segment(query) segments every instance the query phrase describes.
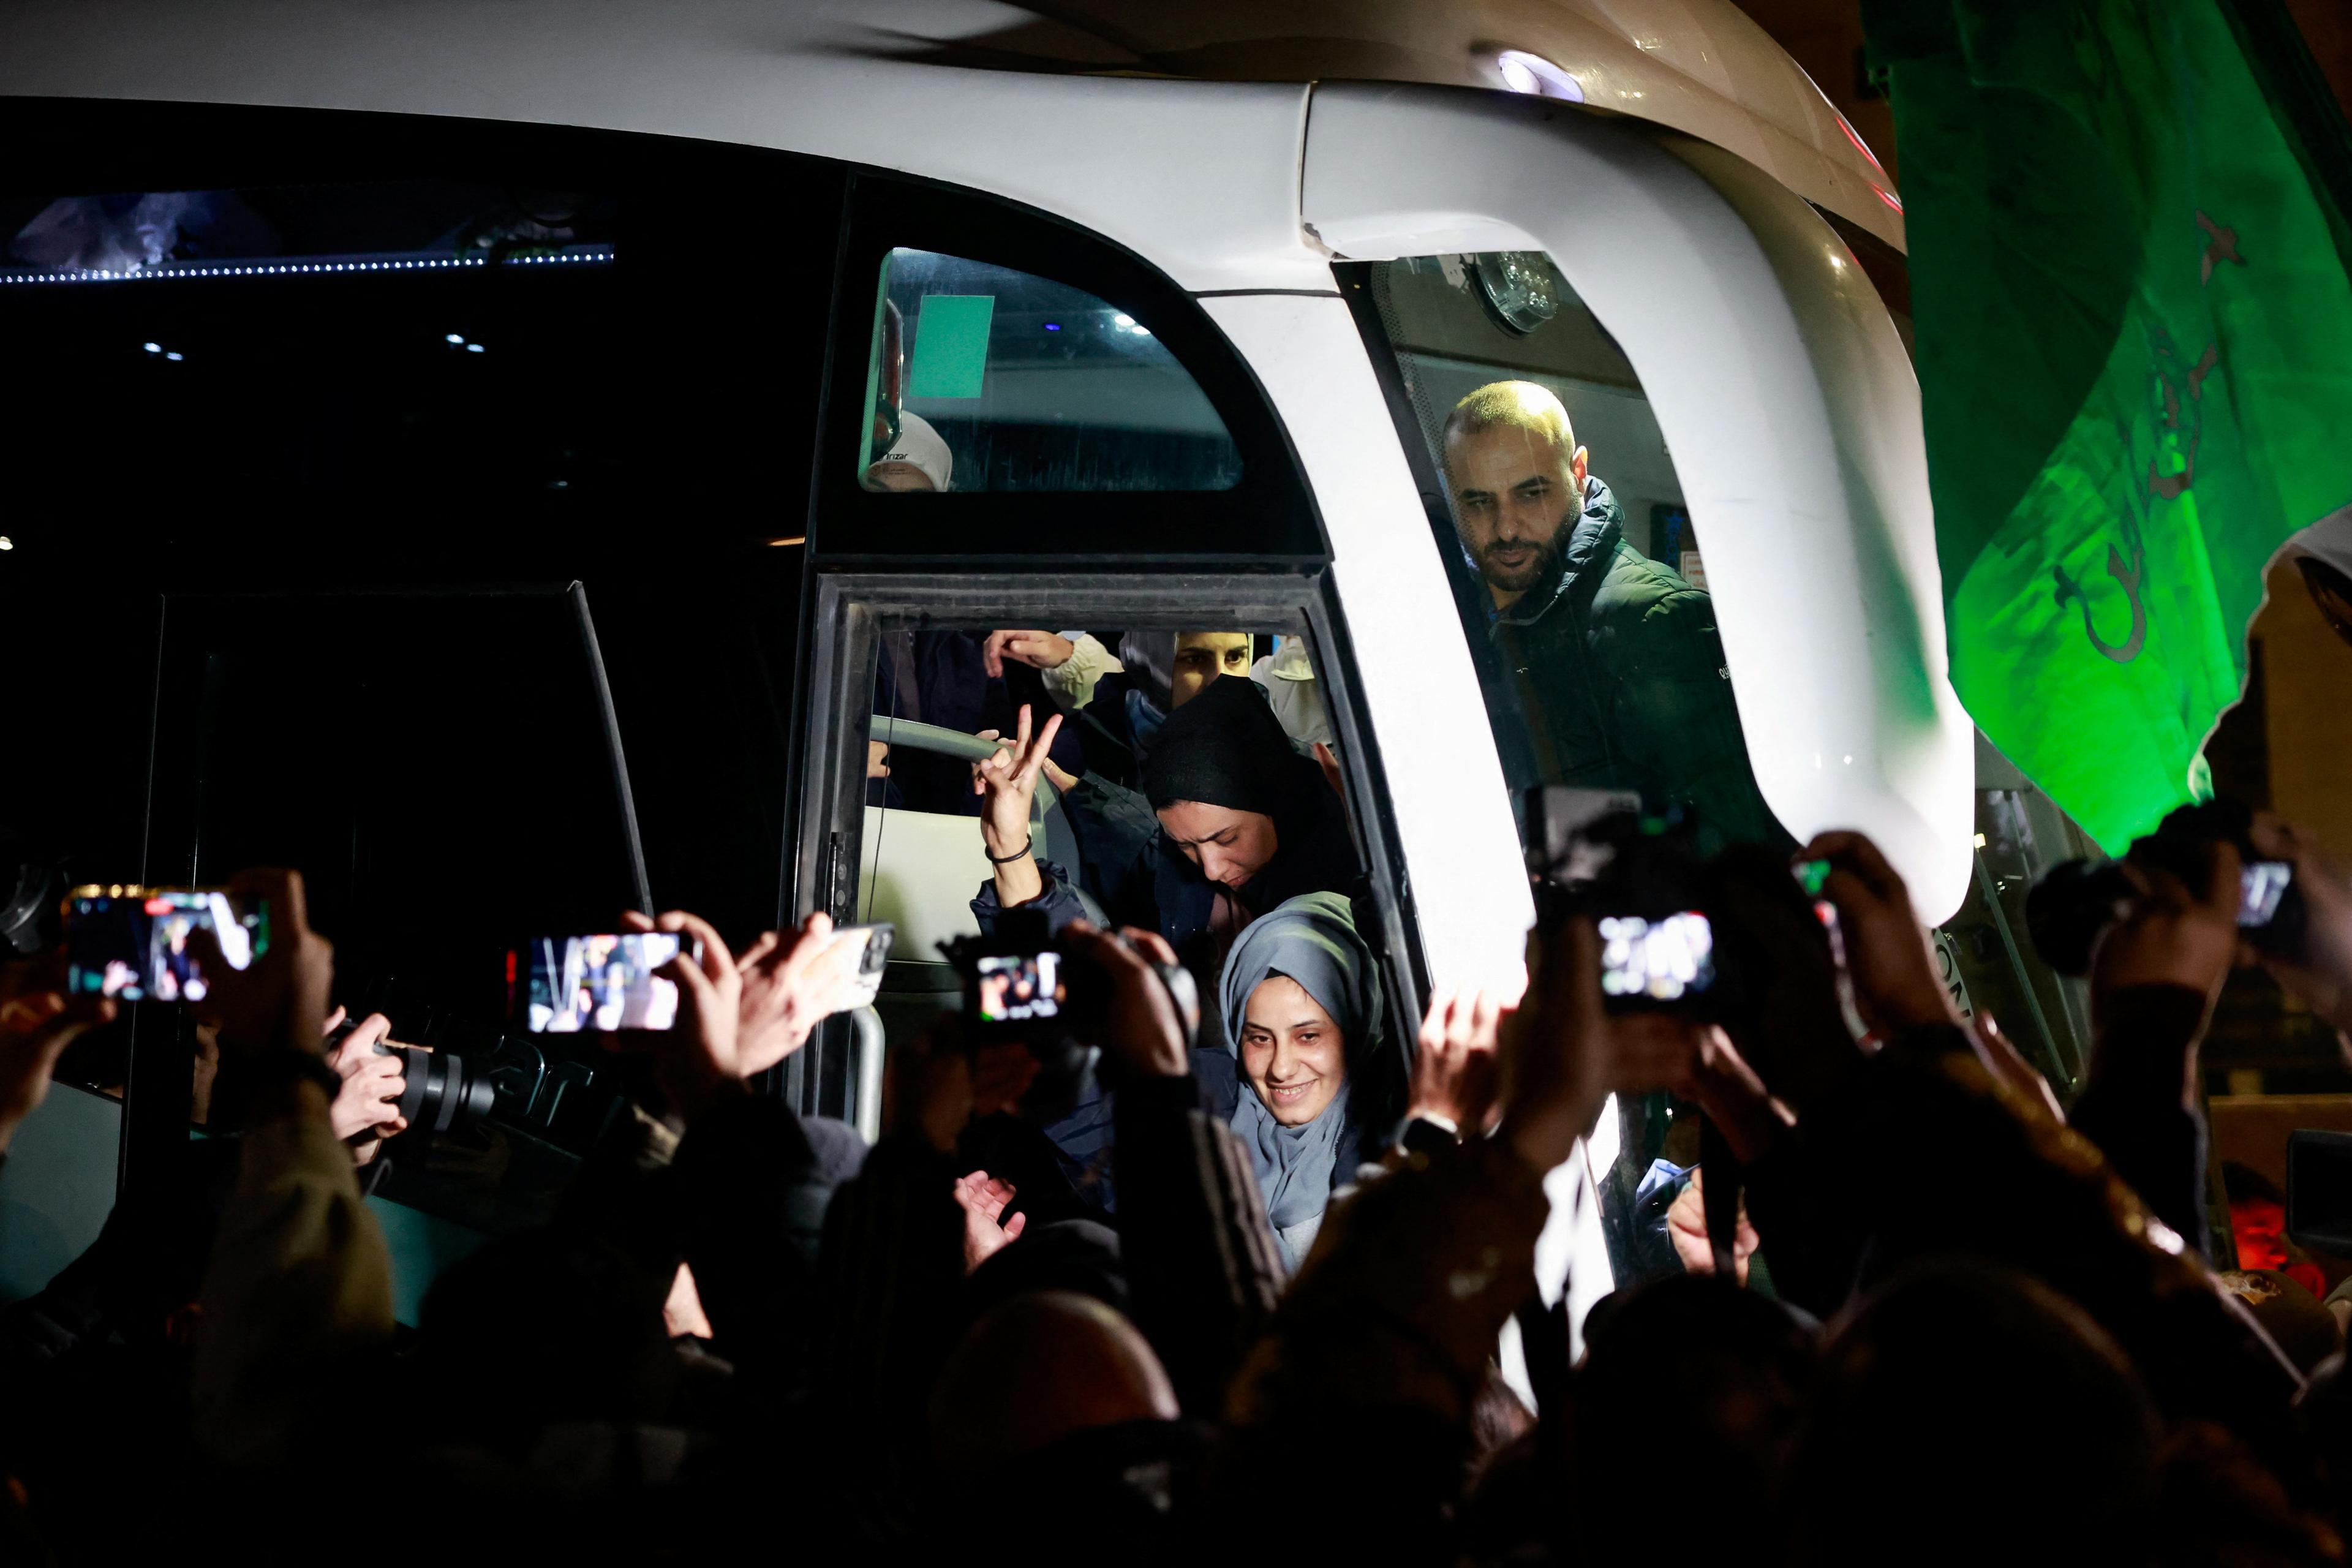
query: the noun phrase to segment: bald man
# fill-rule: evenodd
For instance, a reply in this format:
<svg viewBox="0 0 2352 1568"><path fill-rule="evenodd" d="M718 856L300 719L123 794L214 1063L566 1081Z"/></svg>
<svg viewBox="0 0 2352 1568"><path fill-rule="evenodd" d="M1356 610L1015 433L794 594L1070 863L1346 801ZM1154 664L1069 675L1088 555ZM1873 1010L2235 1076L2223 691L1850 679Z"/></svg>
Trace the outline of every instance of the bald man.
<svg viewBox="0 0 2352 1568"><path fill-rule="evenodd" d="M1712 838L1779 843L1785 838L1754 784L1708 595L1624 541L1618 505L1576 440L1566 408L1549 389L1528 381L1499 381L1476 389L1451 411L1442 435L1446 483L1459 540L1488 593L1495 661L1486 694L1493 722L1526 727L1534 773L1510 782L1638 790L1649 809L1692 805Z"/></svg>

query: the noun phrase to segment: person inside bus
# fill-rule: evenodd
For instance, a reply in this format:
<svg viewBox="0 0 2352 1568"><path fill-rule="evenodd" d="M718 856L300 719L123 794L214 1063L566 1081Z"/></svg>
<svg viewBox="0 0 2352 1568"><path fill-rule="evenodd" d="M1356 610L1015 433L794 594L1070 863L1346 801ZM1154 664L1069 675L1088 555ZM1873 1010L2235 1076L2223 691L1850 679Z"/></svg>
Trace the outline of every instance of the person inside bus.
<svg viewBox="0 0 2352 1568"><path fill-rule="evenodd" d="M1719 841L1786 842L1751 775L1709 595L1627 542L1616 498L1591 468L1559 396L1536 383L1509 379L1483 385L1462 399L1445 419L1442 440L1446 483L1460 544L1487 589L1493 654L1481 671L1492 720L1502 731L1524 726L1533 745L1535 776L1512 778L1514 786L1539 784L1637 790L1652 810L1675 803L1696 808L1702 831Z"/></svg>
<svg viewBox="0 0 2352 1568"><path fill-rule="evenodd" d="M937 627L886 630L878 636L874 712L937 728L992 738L1023 705L1043 705L1046 696L1036 670L1008 660L998 677L989 675L983 637L966 631ZM869 802L879 806L949 815L970 815L976 809L967 761L907 745L878 758L869 750ZM1064 737L1054 749L1054 759L1067 771L1085 765L1076 736Z"/></svg>
<svg viewBox="0 0 2352 1568"><path fill-rule="evenodd" d="M1116 659L1106 657L1098 641L1081 633L1076 640L1055 634L1034 630L995 632L989 640L987 651L1035 668L1069 717L1090 773L1127 788L1135 788L1158 732L1169 715L1222 676L1252 674L1253 637L1239 631L1131 632L1119 637Z"/></svg>
<svg viewBox="0 0 2352 1568"><path fill-rule="evenodd" d="M1192 968L1213 976L1234 935L1258 915L1303 892L1352 890L1362 876L1342 805L1322 766L1297 752L1255 682L1217 679L1179 707L1161 728L1140 781L1160 829L1126 867L1110 868L1102 901L1112 923L1158 931ZM1055 930L1086 913L1063 868L1034 858L1029 824L1036 778L1064 723L1056 713L1037 729L1024 706L1013 744L977 765L974 786L982 796L982 832L994 872L971 903L982 930L992 930L999 910L1042 904Z"/></svg>
<svg viewBox="0 0 2352 1568"><path fill-rule="evenodd" d="M1382 1014L1381 981L1374 954L1357 930L1349 900L1336 892L1315 892L1290 899L1252 923L1234 944L1223 966L1219 992L1232 1059L1230 1074L1198 1068L1204 1103L1226 1120L1248 1155L1286 1271L1295 1273L1309 1249L1334 1192L1348 1184L1365 1157L1369 1117L1352 1069L1364 1059L1379 1037Z"/></svg>

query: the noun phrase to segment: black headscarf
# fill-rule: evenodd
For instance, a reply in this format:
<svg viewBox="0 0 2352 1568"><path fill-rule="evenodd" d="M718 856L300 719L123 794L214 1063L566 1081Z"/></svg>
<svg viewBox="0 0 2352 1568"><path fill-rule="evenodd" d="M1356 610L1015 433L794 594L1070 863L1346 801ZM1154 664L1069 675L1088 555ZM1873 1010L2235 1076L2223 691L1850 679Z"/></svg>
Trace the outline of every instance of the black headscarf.
<svg viewBox="0 0 2352 1568"><path fill-rule="evenodd" d="M1240 895L1247 909L1260 913L1304 892L1355 890L1362 877L1344 810L1317 762L1297 752L1256 682L1242 676L1218 677L1169 718L1156 740L1139 782L1154 810L1186 800L1265 815L1276 822L1277 852ZM1203 987L1213 988L1213 971Z"/></svg>
<svg viewBox="0 0 2352 1568"><path fill-rule="evenodd" d="M1142 789L1155 810L1183 800L1263 814L1280 821L1297 814L1308 791L1326 788L1318 768L1297 753L1254 679L1223 677L1213 679L1163 723L1141 773Z"/></svg>

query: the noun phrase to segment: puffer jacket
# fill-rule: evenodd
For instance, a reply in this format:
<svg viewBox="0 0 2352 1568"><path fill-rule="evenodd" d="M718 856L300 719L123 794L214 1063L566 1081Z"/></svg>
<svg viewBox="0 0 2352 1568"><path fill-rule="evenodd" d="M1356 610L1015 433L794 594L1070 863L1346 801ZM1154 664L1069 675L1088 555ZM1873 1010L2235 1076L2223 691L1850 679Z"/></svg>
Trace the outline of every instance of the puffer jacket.
<svg viewBox="0 0 2352 1568"><path fill-rule="evenodd" d="M1486 697L1494 723L1524 727L1532 758L1510 782L1637 790L1651 811L1676 805L1694 807L1708 837L1718 841L1787 842L1754 784L1709 595L1625 542L1618 503L1603 480L1587 478L1582 513L1556 567L1507 610L1490 613L1494 659L1487 663Z"/></svg>

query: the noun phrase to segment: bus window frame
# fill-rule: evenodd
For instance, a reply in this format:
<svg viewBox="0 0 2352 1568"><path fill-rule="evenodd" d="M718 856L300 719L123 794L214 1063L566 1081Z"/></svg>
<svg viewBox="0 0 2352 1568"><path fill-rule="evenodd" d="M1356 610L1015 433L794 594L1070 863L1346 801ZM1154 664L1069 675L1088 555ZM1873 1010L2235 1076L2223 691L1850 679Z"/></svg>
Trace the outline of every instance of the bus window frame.
<svg viewBox="0 0 2352 1568"><path fill-rule="evenodd" d="M1209 569L1171 579L1156 574L1064 570L1032 573L965 571L837 572L815 574L811 626L817 629L801 664L805 716L794 738L802 763L786 863L785 907L800 917L822 908L837 920L854 920L862 851L866 752L880 633L913 628L1076 625L1088 618L1129 629L1199 630L1205 605L1223 622L1255 631L1305 636L1337 738L1345 803L1380 916L1380 931L1367 933L1387 954L1391 1043L1409 1069L1430 981L1406 868L1343 616L1328 570L1281 573ZM812 1100L820 1073L807 1068L803 1051L784 1064L782 1092L796 1106Z"/></svg>
<svg viewBox="0 0 2352 1568"><path fill-rule="evenodd" d="M1105 237L1050 214L939 182L855 170L835 276L833 323L808 533L812 562L834 568L881 567L916 556L940 562L1001 562L1009 557L1048 557L1062 562L1188 562L1216 556L1305 567L1330 561L1330 543L1281 420L1249 366L1195 300L1146 261ZM1220 490L956 491L916 498L863 488L877 288L892 250L918 249L1019 271L1088 293L1145 321L1217 411L1242 460L1238 484Z"/></svg>

